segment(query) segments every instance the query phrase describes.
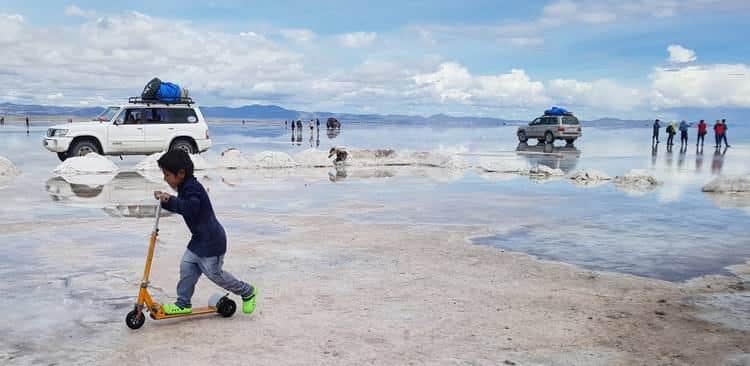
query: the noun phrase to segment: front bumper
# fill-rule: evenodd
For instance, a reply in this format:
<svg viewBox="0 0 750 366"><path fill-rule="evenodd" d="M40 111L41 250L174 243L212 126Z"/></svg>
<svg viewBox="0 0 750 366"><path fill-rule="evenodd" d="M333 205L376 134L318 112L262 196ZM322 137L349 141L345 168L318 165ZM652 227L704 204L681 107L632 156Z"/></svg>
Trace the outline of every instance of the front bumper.
<svg viewBox="0 0 750 366"><path fill-rule="evenodd" d="M73 138L61 137L56 137L52 138L48 137L45 137L42 142L42 145L48 150L54 152L66 152L68 149Z"/></svg>

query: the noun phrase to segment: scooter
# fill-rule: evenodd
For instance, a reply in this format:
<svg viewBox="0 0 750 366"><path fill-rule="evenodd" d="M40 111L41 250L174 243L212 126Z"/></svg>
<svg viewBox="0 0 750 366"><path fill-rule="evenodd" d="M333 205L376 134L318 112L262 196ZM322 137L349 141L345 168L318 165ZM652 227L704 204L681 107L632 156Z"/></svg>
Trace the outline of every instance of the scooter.
<svg viewBox="0 0 750 366"><path fill-rule="evenodd" d="M158 320L218 313L224 317L231 317L235 312L237 308L236 303L228 297L228 294L215 294L209 298L208 307L194 308L190 314L167 314L164 312L161 304L154 301L148 291L149 278L154 251L159 229L158 227L161 210L161 205L157 203L154 228L151 234L147 257L143 276L138 294L137 300L133 310L128 313L125 320L128 327L132 329L138 329L144 324L145 320L144 311L148 311L151 319Z"/></svg>

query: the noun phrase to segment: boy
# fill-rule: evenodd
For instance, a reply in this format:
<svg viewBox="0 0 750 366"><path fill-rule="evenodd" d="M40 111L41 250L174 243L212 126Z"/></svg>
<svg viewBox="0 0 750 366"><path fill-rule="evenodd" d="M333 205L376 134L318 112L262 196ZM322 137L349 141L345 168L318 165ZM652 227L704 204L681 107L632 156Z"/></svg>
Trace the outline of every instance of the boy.
<svg viewBox="0 0 750 366"><path fill-rule="evenodd" d="M165 192L155 191L154 196L160 200L162 208L181 215L192 234L180 266L180 279L177 285L178 300L173 304L164 304L163 309L166 314L188 314L192 312L191 299L196 284L201 274L206 275L213 283L243 298L243 313L252 314L256 305L256 288L238 279L222 269L223 261L226 250L226 233L216 217L206 191L193 175L193 164L188 154L184 150L176 149L165 153L157 162L162 171L164 178L171 188L179 192L176 197Z"/></svg>

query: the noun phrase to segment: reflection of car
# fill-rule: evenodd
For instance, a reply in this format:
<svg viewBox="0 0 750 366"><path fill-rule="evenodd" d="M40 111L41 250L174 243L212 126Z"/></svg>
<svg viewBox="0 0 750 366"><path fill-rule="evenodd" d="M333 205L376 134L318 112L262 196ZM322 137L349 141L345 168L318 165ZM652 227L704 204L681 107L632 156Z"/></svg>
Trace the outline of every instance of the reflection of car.
<svg viewBox="0 0 750 366"><path fill-rule="evenodd" d="M580 157L581 151L571 145L560 147L555 147L551 144L540 143L536 145L529 145L525 143L519 143L516 150L517 154L526 158L531 166L540 165L545 165L551 168L561 169L564 173L569 173L574 170Z"/></svg>
<svg viewBox="0 0 750 366"><path fill-rule="evenodd" d="M121 172L106 184L98 185L91 185L72 183L61 177L50 178L46 183L46 189L52 200L74 205L87 206L85 207L115 208L141 205L154 206L153 191L158 190L164 190L164 184L155 183L134 172Z"/></svg>
<svg viewBox="0 0 750 366"><path fill-rule="evenodd" d="M70 156L81 156L93 151L102 155L145 155L170 149L180 149L193 153L205 151L211 146L207 124L199 108L190 102L164 104L160 103L148 103L132 98L130 104L109 107L91 122L71 123L52 126L47 131L43 144L46 149L57 153L61 161Z"/></svg>
<svg viewBox="0 0 750 366"><path fill-rule="evenodd" d="M536 139L540 142L545 142L551 144L558 139L565 140L567 144L571 144L582 135L581 125L576 117L569 113L561 115L550 115L546 114L540 117L535 119L526 126L518 127L517 136L520 142L526 142L530 139Z"/></svg>

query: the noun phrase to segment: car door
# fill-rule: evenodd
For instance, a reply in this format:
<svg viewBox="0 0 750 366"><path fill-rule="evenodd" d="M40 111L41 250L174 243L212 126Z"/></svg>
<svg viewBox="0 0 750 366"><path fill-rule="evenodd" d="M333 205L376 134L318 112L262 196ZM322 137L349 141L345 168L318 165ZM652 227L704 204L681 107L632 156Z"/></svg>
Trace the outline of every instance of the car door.
<svg viewBox="0 0 750 366"><path fill-rule="evenodd" d="M169 114L170 109L166 108L146 108L145 111L146 120L145 129L145 149L150 153L162 151L167 148L166 144L170 141L175 129L173 124L171 122Z"/></svg>
<svg viewBox="0 0 750 366"><path fill-rule="evenodd" d="M527 136L530 138L538 138L539 136L539 130L541 122L541 118L536 118L535 120L530 123L528 127Z"/></svg>
<svg viewBox="0 0 750 366"><path fill-rule="evenodd" d="M142 108L127 108L121 112L119 116L115 119L115 122L108 127L108 137L107 141L108 147L108 151L112 153L129 154L133 154L142 153L144 148L144 116Z"/></svg>

